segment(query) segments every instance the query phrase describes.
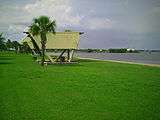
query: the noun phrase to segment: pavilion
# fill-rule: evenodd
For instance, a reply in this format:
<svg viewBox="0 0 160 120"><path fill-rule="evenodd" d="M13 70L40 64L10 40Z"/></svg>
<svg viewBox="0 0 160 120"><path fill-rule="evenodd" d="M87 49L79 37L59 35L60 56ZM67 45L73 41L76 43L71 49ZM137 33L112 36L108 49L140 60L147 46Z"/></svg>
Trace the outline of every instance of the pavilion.
<svg viewBox="0 0 160 120"><path fill-rule="evenodd" d="M53 63L60 62L66 62L70 63L73 57L74 52L78 47L80 36L80 35L84 33L80 32L66 31L68 32L57 32L54 34L50 32L46 34L47 39L46 48L48 50L59 50L62 52L58 55L53 57L53 54L49 54L46 52L45 51L45 56L47 56L49 60L49 62ZM27 42L29 46L32 50L34 54L41 54L41 50L40 35L34 36L33 36L28 32L23 32L27 34L27 36L22 39L22 43L25 42ZM67 57L65 57L63 56L65 52L67 53Z"/></svg>

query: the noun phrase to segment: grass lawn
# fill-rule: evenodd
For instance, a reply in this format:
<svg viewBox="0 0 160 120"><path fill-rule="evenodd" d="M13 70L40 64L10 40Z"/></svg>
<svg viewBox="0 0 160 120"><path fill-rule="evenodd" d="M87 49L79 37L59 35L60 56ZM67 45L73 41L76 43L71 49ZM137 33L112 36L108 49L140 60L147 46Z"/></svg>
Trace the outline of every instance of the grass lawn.
<svg viewBox="0 0 160 120"><path fill-rule="evenodd" d="M160 68L156 67L152 67L140 65L124 64L118 63L97 61L83 60L79 64L69 65L49 65L45 71L41 66L34 62L31 56L27 55L1 54L0 59L0 120L156 120L160 119Z"/></svg>

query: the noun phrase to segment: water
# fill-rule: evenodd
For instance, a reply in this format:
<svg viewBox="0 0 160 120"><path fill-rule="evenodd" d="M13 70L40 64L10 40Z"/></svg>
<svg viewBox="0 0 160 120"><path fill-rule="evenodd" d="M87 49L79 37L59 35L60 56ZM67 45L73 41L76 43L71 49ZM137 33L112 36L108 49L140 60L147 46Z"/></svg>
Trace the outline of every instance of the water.
<svg viewBox="0 0 160 120"><path fill-rule="evenodd" d="M136 53L93 53L81 52L77 52L76 51L75 56L85 58L91 58L103 60L116 60L121 61L134 62L138 63L153 64L160 64L160 52L154 52L150 53L146 52Z"/></svg>

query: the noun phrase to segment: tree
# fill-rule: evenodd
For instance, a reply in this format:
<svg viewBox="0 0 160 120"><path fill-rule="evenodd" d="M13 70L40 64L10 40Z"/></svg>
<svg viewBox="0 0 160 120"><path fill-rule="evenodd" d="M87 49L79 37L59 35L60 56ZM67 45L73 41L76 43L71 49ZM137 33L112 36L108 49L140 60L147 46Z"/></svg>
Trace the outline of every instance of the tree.
<svg viewBox="0 0 160 120"><path fill-rule="evenodd" d="M5 39L3 36L3 33L0 33L0 50L3 51L1 50L6 50Z"/></svg>
<svg viewBox="0 0 160 120"><path fill-rule="evenodd" d="M10 39L8 39L6 43L7 50L11 50L9 49L13 48L13 45Z"/></svg>
<svg viewBox="0 0 160 120"><path fill-rule="evenodd" d="M56 22L53 20L52 22L49 17L45 16L40 16L40 17L33 19L33 22L29 28L29 32L34 36L36 35L40 35L41 41L42 57L42 66L44 65L45 59L45 55L46 45L47 39L46 35L48 32L52 32L55 33L56 26Z"/></svg>
<svg viewBox="0 0 160 120"><path fill-rule="evenodd" d="M17 53L19 50L20 45L19 42L15 41L12 42L13 48L14 48Z"/></svg>
<svg viewBox="0 0 160 120"><path fill-rule="evenodd" d="M20 45L20 52L23 53L27 53L27 54L32 52L27 42L22 42L24 43Z"/></svg>

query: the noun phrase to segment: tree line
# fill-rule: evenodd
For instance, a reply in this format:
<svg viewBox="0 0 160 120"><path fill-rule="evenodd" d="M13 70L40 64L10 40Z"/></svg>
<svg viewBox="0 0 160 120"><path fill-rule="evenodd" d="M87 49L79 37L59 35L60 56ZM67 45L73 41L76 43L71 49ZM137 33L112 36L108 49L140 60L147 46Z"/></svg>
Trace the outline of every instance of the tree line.
<svg viewBox="0 0 160 120"><path fill-rule="evenodd" d="M6 39L3 34L4 33L0 33L0 51L15 51L16 53L20 52L18 53L31 53L31 50L27 43L28 42L24 42L21 44L17 41L11 41L10 39Z"/></svg>

